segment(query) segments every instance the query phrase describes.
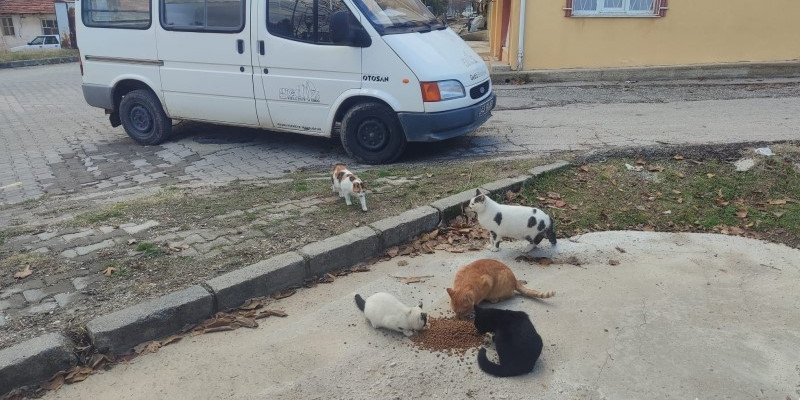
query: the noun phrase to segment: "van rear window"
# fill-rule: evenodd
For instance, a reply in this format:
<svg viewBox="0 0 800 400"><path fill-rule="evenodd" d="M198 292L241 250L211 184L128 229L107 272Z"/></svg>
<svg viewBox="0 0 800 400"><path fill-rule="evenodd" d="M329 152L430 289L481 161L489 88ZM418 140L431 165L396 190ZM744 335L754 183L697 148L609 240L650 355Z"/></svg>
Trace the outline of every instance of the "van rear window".
<svg viewBox="0 0 800 400"><path fill-rule="evenodd" d="M114 28L127 29L148 29L151 24L151 4L150 0L82 0L82 20L84 25L90 27Z"/></svg>
<svg viewBox="0 0 800 400"><path fill-rule="evenodd" d="M168 30L227 32L240 32L244 28L245 6L245 0L162 0L162 26Z"/></svg>

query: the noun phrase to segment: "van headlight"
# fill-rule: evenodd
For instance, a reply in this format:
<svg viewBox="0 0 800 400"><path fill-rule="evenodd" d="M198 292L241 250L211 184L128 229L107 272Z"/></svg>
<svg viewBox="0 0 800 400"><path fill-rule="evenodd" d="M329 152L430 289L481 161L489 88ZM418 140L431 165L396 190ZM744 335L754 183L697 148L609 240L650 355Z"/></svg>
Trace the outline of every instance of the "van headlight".
<svg viewBox="0 0 800 400"><path fill-rule="evenodd" d="M457 80L443 80L445 81L429 82L420 82L422 93L423 101L428 102L435 102L465 97L465 90L462 84Z"/></svg>

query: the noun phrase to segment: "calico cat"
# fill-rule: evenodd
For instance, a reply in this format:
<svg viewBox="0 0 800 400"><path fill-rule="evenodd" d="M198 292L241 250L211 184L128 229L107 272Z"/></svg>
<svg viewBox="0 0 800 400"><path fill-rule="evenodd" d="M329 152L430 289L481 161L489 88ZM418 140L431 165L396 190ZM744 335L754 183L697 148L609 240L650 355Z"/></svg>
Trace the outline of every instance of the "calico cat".
<svg viewBox="0 0 800 400"><path fill-rule="evenodd" d="M355 301L358 308L363 311L366 317L374 328L385 328L401 332L407 336L411 336L414 331L423 329L427 322L427 314L422 311L422 303L415 307L407 307L392 295L384 292L379 292L370 296L365 300L358 294L355 295Z"/></svg>
<svg viewBox="0 0 800 400"><path fill-rule="evenodd" d="M361 179L348 170L345 165L338 163L334 166L332 173L332 189L334 192L339 194L339 197L344 197L345 201L348 206L352 205L350 197L352 195L356 196L359 200L363 211L367 211L365 196L366 196L366 186Z"/></svg>
<svg viewBox="0 0 800 400"><path fill-rule="evenodd" d="M510 268L497 260L489 259L479 259L460 268L456 273L454 280L453 288L446 289L451 299L451 308L459 318L473 311L473 307L482 301L487 300L493 303L510 298L514 295L515 290L527 297L544 299L555 295L555 291L540 292L536 290L524 287L525 282L517 280Z"/></svg>
<svg viewBox="0 0 800 400"><path fill-rule="evenodd" d="M492 362L486 357L486 348L481 348L477 356L479 367L488 374L500 377L516 376L531 372L542 351L543 345L541 337L536 331L529 317L525 312L499 309L485 308L476 306L474 323L477 330L481 334L489 332L493 332L493 339L499 360L499 365Z"/></svg>
<svg viewBox="0 0 800 400"><path fill-rule="evenodd" d="M546 236L553 246L557 244L552 218L540 209L525 206L507 205L500 204L494 201L487 195L476 189L476 196L470 200L469 208L475 211L480 225L490 232L490 251L498 251L500 243L504 237L528 241L532 246L528 251L533 250L542 240Z"/></svg>

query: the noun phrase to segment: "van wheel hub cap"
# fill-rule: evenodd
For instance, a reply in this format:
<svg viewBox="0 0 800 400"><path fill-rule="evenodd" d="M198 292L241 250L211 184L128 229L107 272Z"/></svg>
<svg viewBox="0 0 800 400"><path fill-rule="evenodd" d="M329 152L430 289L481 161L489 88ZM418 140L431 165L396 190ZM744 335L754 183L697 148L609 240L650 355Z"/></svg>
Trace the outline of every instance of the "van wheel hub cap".
<svg viewBox="0 0 800 400"><path fill-rule="evenodd" d="M367 120L361 125L357 135L359 143L366 149L371 151L378 150L384 147L389 138L389 134L386 128L380 121L374 120Z"/></svg>
<svg viewBox="0 0 800 400"><path fill-rule="evenodd" d="M149 131L152 125L152 119L149 112L142 105L137 105L132 108L130 112L131 121L135 129L142 132L146 132Z"/></svg>

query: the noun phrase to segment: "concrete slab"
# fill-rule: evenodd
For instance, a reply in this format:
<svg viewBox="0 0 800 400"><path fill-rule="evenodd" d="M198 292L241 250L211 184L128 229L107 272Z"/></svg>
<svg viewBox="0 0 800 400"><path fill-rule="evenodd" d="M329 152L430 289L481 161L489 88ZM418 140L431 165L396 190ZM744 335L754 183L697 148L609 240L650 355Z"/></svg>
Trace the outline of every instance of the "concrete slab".
<svg viewBox="0 0 800 400"><path fill-rule="evenodd" d="M205 398L278 399L489 398L593 399L742 398L796 398L800 352L800 299L796 293L800 274L800 250L740 237L705 234L678 234L631 232L592 233L560 242L556 251L546 246L535 254L577 258L583 265L555 264L546 267L515 261L527 244L511 242L498 253L483 251L459 254L442 252L405 259L409 264L398 267L398 258L373 265L370 272L353 274L273 303L270 307L286 311L289 317L260 320L260 328L191 337L82 382L45 395L45 399L102 398L129 399L170 398ZM557 296L541 302L517 296L495 306L528 312L546 345L533 373L510 379L492 378L478 369L473 350L462 358L419 350L403 335L372 329L353 303L352 295L388 291L411 305L421 300L432 317L450 316L446 290L459 266L482 257L500 258L533 288L558 291ZM424 282L406 285L391 276L433 275ZM609 265L609 259L619 260L619 265Z"/></svg>

